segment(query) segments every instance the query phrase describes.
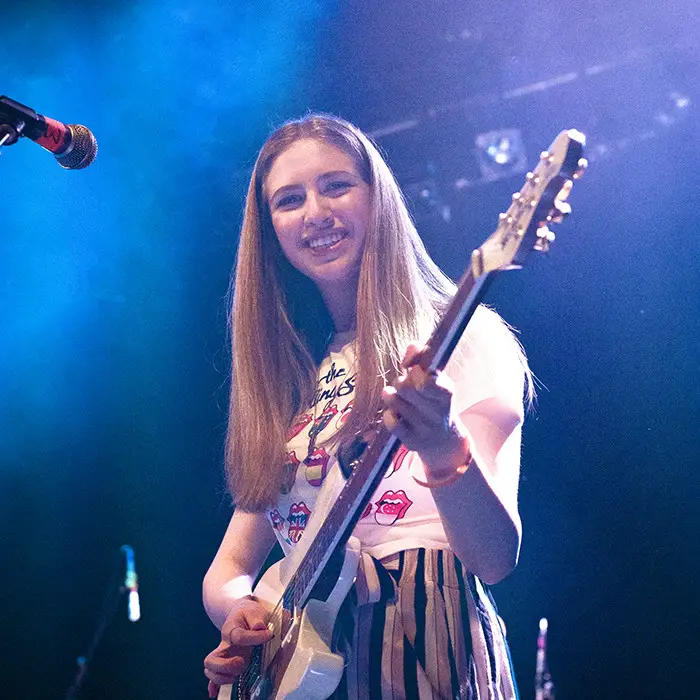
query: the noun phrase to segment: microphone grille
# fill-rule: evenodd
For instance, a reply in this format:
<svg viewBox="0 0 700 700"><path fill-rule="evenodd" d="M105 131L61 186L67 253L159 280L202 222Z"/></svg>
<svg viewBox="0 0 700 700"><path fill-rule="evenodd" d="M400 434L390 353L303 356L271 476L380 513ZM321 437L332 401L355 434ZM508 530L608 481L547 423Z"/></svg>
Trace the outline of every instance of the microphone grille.
<svg viewBox="0 0 700 700"><path fill-rule="evenodd" d="M70 124L67 125L70 130L72 138L70 146L64 153L55 156L59 164L66 169L80 169L88 167L94 160L97 154L98 146L94 135L84 125Z"/></svg>

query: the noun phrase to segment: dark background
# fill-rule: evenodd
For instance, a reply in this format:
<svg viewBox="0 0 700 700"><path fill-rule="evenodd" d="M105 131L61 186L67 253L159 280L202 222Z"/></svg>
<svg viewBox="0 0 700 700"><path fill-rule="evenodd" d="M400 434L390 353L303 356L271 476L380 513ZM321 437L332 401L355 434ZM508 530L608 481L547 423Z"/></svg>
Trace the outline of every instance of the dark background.
<svg viewBox="0 0 700 700"><path fill-rule="evenodd" d="M41 148L27 142L3 149L0 159L0 386L0 523L2 535L0 625L0 699L63 699L73 676L76 656L87 651L105 599L119 587L121 544L134 546L140 581L143 621L128 623L123 600L98 649L80 697L118 699L207 697L201 661L218 639L201 606L200 582L231 514L221 471L227 395L226 296L245 186L256 151L273 125L311 109L336 112L376 135L410 196L422 235L437 262L458 277L472 250L488 236L523 175L485 182L475 158L475 135L503 128L520 129L530 165L561 129L575 126L588 134L589 173L573 190L574 216L557 230L558 239L549 256L532 256L525 270L500 276L488 299L518 331L541 383L537 408L525 427L520 501L525 533L520 566L494 591L507 625L523 699L531 698L538 620L549 618L549 662L559 699L697 698L700 635L698 503L700 499L698 427L700 279L698 134L700 9L694 0L654 3L451 2L312 2L122 2L101 6L91 3L26 2L2 8L0 92L58 119L88 124L101 144L97 162L83 172L63 172Z"/></svg>

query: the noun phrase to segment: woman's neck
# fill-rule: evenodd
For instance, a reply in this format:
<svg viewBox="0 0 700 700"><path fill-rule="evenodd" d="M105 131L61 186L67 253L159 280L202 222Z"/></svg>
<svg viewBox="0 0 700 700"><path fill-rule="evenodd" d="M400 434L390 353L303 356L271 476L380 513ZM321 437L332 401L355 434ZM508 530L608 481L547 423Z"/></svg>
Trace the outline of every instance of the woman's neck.
<svg viewBox="0 0 700 700"><path fill-rule="evenodd" d="M334 324L334 329L336 333L344 333L355 329L357 320L357 288L355 285L354 288L346 289L340 294L336 289L331 292L324 290L320 290L323 298Z"/></svg>

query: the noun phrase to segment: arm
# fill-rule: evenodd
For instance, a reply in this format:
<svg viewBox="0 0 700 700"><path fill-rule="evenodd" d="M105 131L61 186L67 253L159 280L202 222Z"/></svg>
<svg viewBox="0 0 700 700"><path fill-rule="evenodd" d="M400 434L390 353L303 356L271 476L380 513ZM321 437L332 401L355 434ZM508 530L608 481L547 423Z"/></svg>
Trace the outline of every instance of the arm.
<svg viewBox="0 0 700 700"><path fill-rule="evenodd" d="M266 624L267 617L266 608L250 597L253 583L274 543L274 534L263 513L247 513L235 511L218 550L203 582L203 599L205 608L211 620L221 631L221 643L204 659L204 672L209 682L209 697L215 697L220 686L233 683L248 664L252 646L268 641L271 636Z"/></svg>
<svg viewBox="0 0 700 700"><path fill-rule="evenodd" d="M472 453L472 461L467 471L461 478L442 488L433 489L432 493L452 549L467 569L489 584L497 583L510 573L517 563L522 533L521 523L517 506L517 493L519 473L521 425L521 416L495 397L481 401L458 417L457 430L466 439ZM451 461L447 453L439 459L424 461L427 478L433 479L445 474L446 462ZM458 448L449 470L465 463L466 458Z"/></svg>
<svg viewBox="0 0 700 700"><path fill-rule="evenodd" d="M238 600L251 594L253 583L260 571L275 541L274 533L264 513L248 513L235 511L217 552L203 580L203 602L208 615L217 628L221 629L234 603Z"/></svg>
<svg viewBox="0 0 700 700"><path fill-rule="evenodd" d="M506 385L494 386L493 394L482 399L457 415L453 412L455 386L443 371L432 377L417 366L412 366L394 385L385 389L385 423L409 449L419 452L427 481L443 481L472 458L469 468L462 476L431 491L452 549L467 569L488 583L497 583L516 566L520 546L521 526L517 508L521 426L523 417L522 396L522 371L513 372ZM420 349L414 346L408 351L404 364L409 365ZM415 474L422 480L425 475Z"/></svg>

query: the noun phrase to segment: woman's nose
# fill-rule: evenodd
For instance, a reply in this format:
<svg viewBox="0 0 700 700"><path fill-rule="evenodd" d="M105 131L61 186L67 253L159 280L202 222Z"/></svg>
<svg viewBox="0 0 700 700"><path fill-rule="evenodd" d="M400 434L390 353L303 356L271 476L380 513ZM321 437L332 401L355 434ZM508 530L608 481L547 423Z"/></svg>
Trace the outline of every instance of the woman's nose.
<svg viewBox="0 0 700 700"><path fill-rule="evenodd" d="M317 194L307 194L304 216L304 221L307 226L320 227L325 228L332 224L333 218L332 211L325 198Z"/></svg>

